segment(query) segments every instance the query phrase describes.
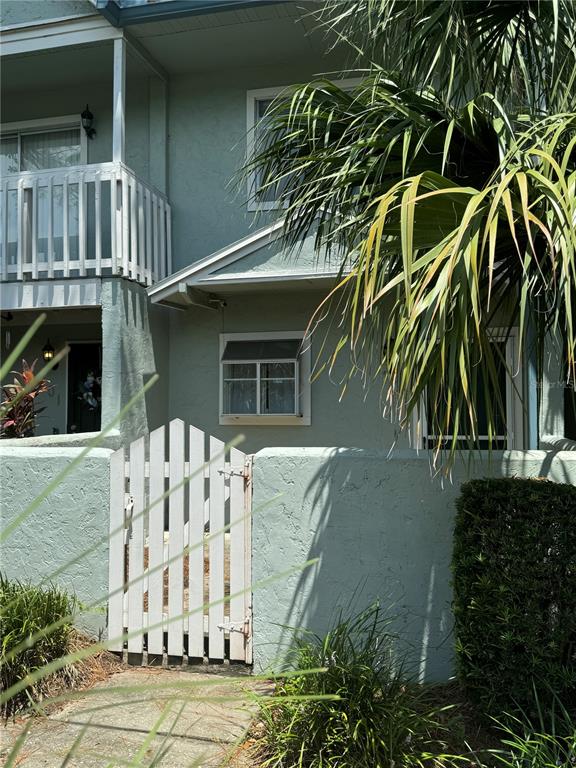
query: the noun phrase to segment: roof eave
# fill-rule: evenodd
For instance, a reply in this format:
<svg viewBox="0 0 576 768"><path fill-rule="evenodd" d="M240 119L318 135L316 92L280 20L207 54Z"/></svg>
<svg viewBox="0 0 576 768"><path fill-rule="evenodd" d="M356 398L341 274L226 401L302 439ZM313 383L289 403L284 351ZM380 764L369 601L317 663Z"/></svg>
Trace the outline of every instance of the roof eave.
<svg viewBox="0 0 576 768"><path fill-rule="evenodd" d="M286 3L289 0L173 0L169 3L149 3L133 6L123 7L115 0L96 0L96 8L110 23L117 27L122 27L149 22L173 20L179 18L233 10L239 10L260 6Z"/></svg>

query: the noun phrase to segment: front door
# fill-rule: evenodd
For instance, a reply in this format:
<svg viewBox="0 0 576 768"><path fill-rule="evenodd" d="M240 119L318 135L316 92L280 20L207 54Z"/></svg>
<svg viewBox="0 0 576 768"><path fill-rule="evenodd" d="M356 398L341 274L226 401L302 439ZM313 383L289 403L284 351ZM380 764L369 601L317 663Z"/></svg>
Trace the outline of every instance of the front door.
<svg viewBox="0 0 576 768"><path fill-rule="evenodd" d="M101 386L102 364L102 346L100 342L69 343L70 349L67 357L68 373L68 406L67 433L75 433L96 432L101 430Z"/></svg>

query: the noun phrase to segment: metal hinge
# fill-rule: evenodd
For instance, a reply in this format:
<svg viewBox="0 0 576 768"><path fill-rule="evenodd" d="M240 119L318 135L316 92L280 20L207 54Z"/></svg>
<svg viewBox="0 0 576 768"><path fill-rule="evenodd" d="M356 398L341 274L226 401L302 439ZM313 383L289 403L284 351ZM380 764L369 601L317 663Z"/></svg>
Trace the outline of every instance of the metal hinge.
<svg viewBox="0 0 576 768"><path fill-rule="evenodd" d="M247 617L243 620L239 621L230 621L229 619L225 619L224 623L217 625L218 629L229 632L239 632L247 636L249 631L248 629L249 625L249 617Z"/></svg>

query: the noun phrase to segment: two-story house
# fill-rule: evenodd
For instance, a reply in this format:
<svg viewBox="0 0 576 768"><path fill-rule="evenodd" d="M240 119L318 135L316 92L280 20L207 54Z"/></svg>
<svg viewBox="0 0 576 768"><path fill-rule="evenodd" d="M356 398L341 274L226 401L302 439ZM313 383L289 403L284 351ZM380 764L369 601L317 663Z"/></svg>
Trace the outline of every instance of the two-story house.
<svg viewBox="0 0 576 768"><path fill-rule="evenodd" d="M159 382L122 422L122 435L132 437L178 417L226 441L242 430L248 452L275 445L324 445L388 449L394 441L407 447L414 436L396 435L396 427L382 418L378 395L353 382L342 399L339 370L310 382L319 345L301 342L313 311L332 284L338 267L317 256L307 241L296 255L284 254L277 238L281 228L273 199L250 194L259 180L236 181L259 122L272 98L288 85L345 68L345 53L330 45L298 3L275 0L52 0L2 2L2 67L0 263L3 355L18 340L41 310L48 318L26 356L29 360L69 344L70 353L54 372L37 432L51 442L66 442L109 423L154 372L160 375ZM512 384L507 386L503 447L535 447L529 408L522 408ZM549 389L543 399L552 404L542 431L563 435L562 392ZM513 366L516 353L514 337L508 339L508 359ZM527 387L529 376L519 373L519 389Z"/></svg>

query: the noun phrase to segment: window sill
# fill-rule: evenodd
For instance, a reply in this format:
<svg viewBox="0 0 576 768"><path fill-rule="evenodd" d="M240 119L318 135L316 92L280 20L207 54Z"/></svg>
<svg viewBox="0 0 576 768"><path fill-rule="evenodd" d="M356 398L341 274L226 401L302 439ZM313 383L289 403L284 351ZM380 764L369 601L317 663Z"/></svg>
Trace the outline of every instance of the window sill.
<svg viewBox="0 0 576 768"><path fill-rule="evenodd" d="M277 415L257 415L233 416L221 415L219 418L219 425L241 425L264 426L311 426L311 419L309 416Z"/></svg>
<svg viewBox="0 0 576 768"><path fill-rule="evenodd" d="M283 210L286 206L281 204L279 201L266 201L258 202L251 199L247 204L247 210L250 212L279 211Z"/></svg>

